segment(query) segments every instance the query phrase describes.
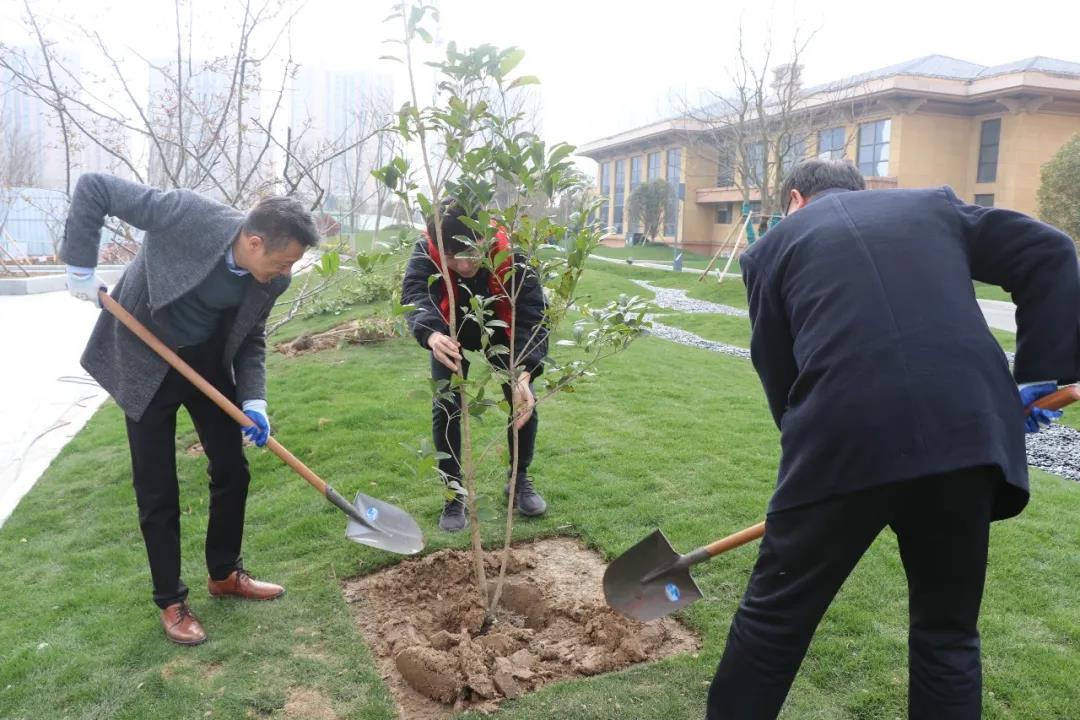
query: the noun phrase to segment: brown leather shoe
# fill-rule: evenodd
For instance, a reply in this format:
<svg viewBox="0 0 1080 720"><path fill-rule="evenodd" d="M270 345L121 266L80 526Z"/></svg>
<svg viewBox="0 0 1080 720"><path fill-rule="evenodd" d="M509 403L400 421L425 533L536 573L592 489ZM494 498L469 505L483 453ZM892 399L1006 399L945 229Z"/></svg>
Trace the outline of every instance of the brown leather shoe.
<svg viewBox="0 0 1080 720"><path fill-rule="evenodd" d="M208 579L208 590L210 595L215 598L228 597L237 597L242 599L263 601L276 599L284 594L284 588L275 584L256 580L242 568L232 572L226 579L219 581Z"/></svg>
<svg viewBox="0 0 1080 720"><path fill-rule="evenodd" d="M168 639L175 643L183 645L197 645L207 641L207 636L199 621L191 611L186 602L180 602L169 606L161 611L161 621Z"/></svg>

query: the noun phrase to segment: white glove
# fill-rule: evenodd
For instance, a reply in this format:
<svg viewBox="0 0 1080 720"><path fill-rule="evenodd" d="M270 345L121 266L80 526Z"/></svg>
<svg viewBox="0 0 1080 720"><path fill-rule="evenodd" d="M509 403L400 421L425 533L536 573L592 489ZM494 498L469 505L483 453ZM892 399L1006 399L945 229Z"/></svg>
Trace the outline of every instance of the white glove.
<svg viewBox="0 0 1080 720"><path fill-rule="evenodd" d="M99 290L107 290L107 285L96 276L94 268L86 268L67 265L67 286L71 295L79 299L93 303L97 308L101 307L98 295Z"/></svg>

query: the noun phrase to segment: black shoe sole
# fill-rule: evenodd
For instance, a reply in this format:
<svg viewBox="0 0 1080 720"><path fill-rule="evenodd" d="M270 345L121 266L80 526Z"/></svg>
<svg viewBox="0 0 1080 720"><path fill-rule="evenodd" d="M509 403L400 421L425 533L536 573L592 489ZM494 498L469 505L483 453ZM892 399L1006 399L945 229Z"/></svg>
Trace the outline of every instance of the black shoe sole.
<svg viewBox="0 0 1080 720"><path fill-rule="evenodd" d="M470 526L467 520L466 523L461 528L457 528L449 529L445 528L440 524L437 528L442 532L452 534L464 531L466 529Z"/></svg>

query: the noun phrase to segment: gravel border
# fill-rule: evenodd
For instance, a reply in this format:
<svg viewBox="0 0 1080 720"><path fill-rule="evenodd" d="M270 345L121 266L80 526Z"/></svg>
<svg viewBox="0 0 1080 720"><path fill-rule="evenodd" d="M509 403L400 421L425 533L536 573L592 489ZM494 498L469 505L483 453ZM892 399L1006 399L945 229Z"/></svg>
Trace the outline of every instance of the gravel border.
<svg viewBox="0 0 1080 720"><path fill-rule="evenodd" d="M718 314L737 317L750 317L747 310L717 303L689 298L685 290L660 287L646 281L634 279L633 282L643 288L655 294L654 304L660 307L686 313L695 313Z"/></svg>
<svg viewBox="0 0 1080 720"><path fill-rule="evenodd" d="M661 323L655 320L655 316L646 316L646 320L652 323L651 328L648 330L648 334L664 339L689 346L720 353L748 360L750 359L750 350L735 346L708 340L688 331Z"/></svg>
<svg viewBox="0 0 1080 720"><path fill-rule="evenodd" d="M1026 434L1028 462L1030 465L1044 471L1076 481L1080 481L1080 456L1076 453L1080 446L1080 432L1071 427L1059 424L1053 424L1036 433Z"/></svg>

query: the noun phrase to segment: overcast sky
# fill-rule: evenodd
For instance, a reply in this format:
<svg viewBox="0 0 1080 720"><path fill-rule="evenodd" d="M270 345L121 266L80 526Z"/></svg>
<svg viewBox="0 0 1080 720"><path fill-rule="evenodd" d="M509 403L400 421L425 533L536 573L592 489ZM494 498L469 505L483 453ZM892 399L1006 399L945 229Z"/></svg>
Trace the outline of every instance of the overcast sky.
<svg viewBox="0 0 1080 720"><path fill-rule="evenodd" d="M1080 62L1080 2L1069 0L984 1L978 3L937 0L790 2L754 2L750 0L673 0L645 3L605 0L439 0L442 15L441 38L467 45L486 43L523 47L527 54L520 71L541 77L544 133L548 139L580 144L667 116L678 98L695 95L701 88L721 89L740 17L753 49L772 37L778 55L796 30L816 32L805 58L805 79L814 84L929 54L943 54L990 66L1038 54ZM393 30L382 22L392 3L375 0L309 0L297 16L291 38L293 58L302 63L340 69L380 70L394 74L399 97L405 90L398 66L376 59L393 49L380 43ZM175 47L174 4L168 0L99 0L77 4L67 0L32 0L56 25L71 23L99 30L114 47L129 47L152 57ZM241 5L238 0L191 0L190 7L199 40L211 51L226 52L233 44L221 8ZM25 44L29 39L18 20L23 0L0 0L0 41Z"/></svg>

